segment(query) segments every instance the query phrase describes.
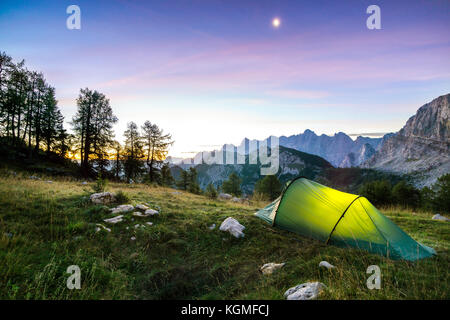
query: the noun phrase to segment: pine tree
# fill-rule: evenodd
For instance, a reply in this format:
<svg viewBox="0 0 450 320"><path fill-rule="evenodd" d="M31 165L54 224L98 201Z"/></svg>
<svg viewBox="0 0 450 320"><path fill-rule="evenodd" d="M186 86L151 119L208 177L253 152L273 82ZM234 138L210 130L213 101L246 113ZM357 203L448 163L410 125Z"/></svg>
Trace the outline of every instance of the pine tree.
<svg viewBox="0 0 450 320"><path fill-rule="evenodd" d="M274 175L266 175L266 176L257 182L255 186L255 193L258 193L263 195L267 199L272 201L276 199L280 194L281 190L281 184L277 177Z"/></svg>
<svg viewBox="0 0 450 320"><path fill-rule="evenodd" d="M138 131L138 127L135 122L131 122L127 124L127 129L124 133L125 139L125 146L123 155L125 160L124 163L124 169L127 182L131 182L131 180L135 180L140 177L143 171L143 164L144 155L142 139Z"/></svg>
<svg viewBox="0 0 450 320"><path fill-rule="evenodd" d="M162 129L159 128L156 124L152 124L150 121L146 121L142 127L143 135L144 146L146 157L146 162L148 170L148 178L150 182L155 182L160 180L160 167L168 152L168 148L173 142L170 134L164 134Z"/></svg>
<svg viewBox="0 0 450 320"><path fill-rule="evenodd" d="M198 177L197 170L193 167L192 166L189 170L188 175L188 191L195 194L200 194L201 192L200 186L199 185L197 181L197 175Z"/></svg>
<svg viewBox="0 0 450 320"><path fill-rule="evenodd" d="M175 181L172 175L169 164L168 162L165 162L162 167L161 170L161 182L163 186L167 186L170 187L174 185Z"/></svg>
<svg viewBox="0 0 450 320"><path fill-rule="evenodd" d="M187 191L189 186L189 182L190 178L188 173L186 170L182 170L180 176L180 180L177 181L177 186L179 189Z"/></svg>
<svg viewBox="0 0 450 320"><path fill-rule="evenodd" d="M239 177L235 172L233 172L229 175L228 180L227 180L223 182L222 187L223 192L231 194L237 197L241 196L242 192L241 189L241 183L242 181Z"/></svg>
<svg viewBox="0 0 450 320"><path fill-rule="evenodd" d="M108 99L102 94L96 91L92 91L87 88L80 90L80 94L77 100L78 110L72 121L72 125L79 143L78 142L81 159L82 172L86 175L92 174L92 160L97 159L102 160L106 158L108 150L112 143L114 135L112 129L113 124L117 122L117 118L114 115Z"/></svg>

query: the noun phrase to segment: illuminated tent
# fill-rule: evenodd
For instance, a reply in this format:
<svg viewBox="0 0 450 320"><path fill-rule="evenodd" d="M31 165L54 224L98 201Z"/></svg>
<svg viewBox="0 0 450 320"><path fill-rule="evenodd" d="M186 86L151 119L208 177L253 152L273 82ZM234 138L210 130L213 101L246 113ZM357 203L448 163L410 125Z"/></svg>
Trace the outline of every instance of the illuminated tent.
<svg viewBox="0 0 450 320"><path fill-rule="evenodd" d="M435 255L434 249L418 243L379 211L364 197L342 192L309 180L303 177L299 177L290 182L284 190L279 198L254 214L274 226L311 238L342 247L352 247L366 250L372 253L380 254L392 259L401 259L413 261Z"/></svg>

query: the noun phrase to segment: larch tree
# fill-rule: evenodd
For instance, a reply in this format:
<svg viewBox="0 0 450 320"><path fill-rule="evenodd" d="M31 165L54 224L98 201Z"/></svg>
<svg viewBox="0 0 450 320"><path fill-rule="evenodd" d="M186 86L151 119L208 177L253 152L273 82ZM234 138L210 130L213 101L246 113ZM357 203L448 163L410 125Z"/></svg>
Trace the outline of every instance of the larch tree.
<svg viewBox="0 0 450 320"><path fill-rule="evenodd" d="M150 121L146 121L142 127L143 135L144 147L146 159L146 163L148 171L148 178L150 182L155 182L159 180L160 174L160 168L168 152L168 148L173 142L170 134L164 134L162 129L159 128L156 124L152 124Z"/></svg>

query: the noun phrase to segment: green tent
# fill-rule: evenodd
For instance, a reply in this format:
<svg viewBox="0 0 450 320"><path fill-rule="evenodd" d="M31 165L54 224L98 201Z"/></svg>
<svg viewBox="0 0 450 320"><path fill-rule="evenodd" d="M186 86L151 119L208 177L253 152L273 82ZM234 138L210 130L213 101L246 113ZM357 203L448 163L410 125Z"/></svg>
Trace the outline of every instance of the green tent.
<svg viewBox="0 0 450 320"><path fill-rule="evenodd" d="M380 254L392 259L401 259L413 261L436 254L434 250L417 242L413 239L379 211L364 197L342 192L322 185L303 177L299 177L291 181L284 190L279 198L264 208L255 213L256 216L277 227L294 232L298 234L342 247L353 247L366 250L370 252Z"/></svg>

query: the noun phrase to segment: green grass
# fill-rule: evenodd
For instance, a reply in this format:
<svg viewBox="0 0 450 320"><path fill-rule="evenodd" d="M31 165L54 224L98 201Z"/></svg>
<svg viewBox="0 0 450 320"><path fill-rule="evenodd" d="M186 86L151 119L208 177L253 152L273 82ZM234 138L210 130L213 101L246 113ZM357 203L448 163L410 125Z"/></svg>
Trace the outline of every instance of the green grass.
<svg viewBox="0 0 450 320"><path fill-rule="evenodd" d="M3 173L0 180L0 299L283 299L283 294L288 288L307 281L321 281L328 287L319 299L449 299L448 269L449 265L450 228L448 223L431 220L431 213L414 213L393 208L383 212L415 239L436 249L439 256L415 262L393 261L361 251L334 247L271 227L252 214L265 203L255 203L248 205L213 200L187 193L175 194L173 189L110 183L107 190L114 192L123 191L133 204L148 202L153 207L160 206L160 216L148 218L132 218L131 214L127 214L124 222L111 226L104 224L102 220L111 216L107 207L91 204L87 198L92 192L91 186L84 186L79 182L60 178L52 183L28 179L26 175L13 177ZM234 217L246 227L244 239L236 239L227 233L217 230L220 223L228 216ZM381 290L370 290L366 287L367 267L374 264L380 266L382 274ZM66 268L71 265L78 265L81 269L81 290L68 290ZM286 262L285 267L271 276L263 276L258 269L267 262ZM318 265L323 259L338 267L331 271L319 269ZM95 231L95 223L102 223L112 229L111 233ZM151 220L155 225L136 230L133 225ZM211 231L207 227L214 223L217 229ZM134 235L137 241L129 240Z"/></svg>

